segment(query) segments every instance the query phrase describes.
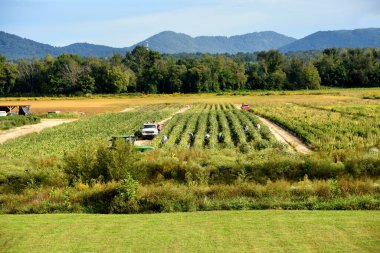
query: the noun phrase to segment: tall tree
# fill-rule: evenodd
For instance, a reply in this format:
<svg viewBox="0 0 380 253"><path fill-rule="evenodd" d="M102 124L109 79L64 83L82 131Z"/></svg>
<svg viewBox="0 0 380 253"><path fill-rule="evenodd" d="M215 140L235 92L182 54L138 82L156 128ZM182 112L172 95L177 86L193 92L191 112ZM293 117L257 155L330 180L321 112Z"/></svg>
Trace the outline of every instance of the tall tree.
<svg viewBox="0 0 380 253"><path fill-rule="evenodd" d="M1 55L0 56L0 94L8 94L14 86L15 84L18 73L17 71L17 67L12 63L7 62L5 57Z"/></svg>
<svg viewBox="0 0 380 253"><path fill-rule="evenodd" d="M136 46L132 52L127 52L125 57L124 62L131 70L133 70L136 75L137 90L141 92L149 92L151 89L150 85L157 85L155 80L152 79L152 75L155 70L154 68L157 60L161 58L160 52L149 50L143 46Z"/></svg>

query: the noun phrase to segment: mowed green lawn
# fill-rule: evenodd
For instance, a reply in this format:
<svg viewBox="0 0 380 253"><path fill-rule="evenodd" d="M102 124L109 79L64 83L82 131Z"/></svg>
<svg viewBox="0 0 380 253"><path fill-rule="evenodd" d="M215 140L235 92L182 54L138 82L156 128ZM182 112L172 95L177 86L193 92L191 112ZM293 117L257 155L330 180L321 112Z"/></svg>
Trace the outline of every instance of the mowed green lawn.
<svg viewBox="0 0 380 253"><path fill-rule="evenodd" d="M380 212L372 211L217 211L213 212L125 215L92 215L82 214L24 215L0 215L0 251L9 252L380 252Z"/></svg>

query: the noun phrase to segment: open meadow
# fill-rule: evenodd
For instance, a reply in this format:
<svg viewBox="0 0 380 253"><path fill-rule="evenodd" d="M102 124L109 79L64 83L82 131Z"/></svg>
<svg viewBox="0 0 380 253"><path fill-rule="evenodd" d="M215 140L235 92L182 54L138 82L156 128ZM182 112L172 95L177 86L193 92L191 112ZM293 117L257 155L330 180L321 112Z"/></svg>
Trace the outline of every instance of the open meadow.
<svg viewBox="0 0 380 253"><path fill-rule="evenodd" d="M229 212L212 212L130 215L126 216L116 215L74 215L70 214L2 216L0 223L0 236L1 252L130 252L282 252L377 252L380 247L380 212L366 211L327 211L321 212L313 211L231 211Z"/></svg>

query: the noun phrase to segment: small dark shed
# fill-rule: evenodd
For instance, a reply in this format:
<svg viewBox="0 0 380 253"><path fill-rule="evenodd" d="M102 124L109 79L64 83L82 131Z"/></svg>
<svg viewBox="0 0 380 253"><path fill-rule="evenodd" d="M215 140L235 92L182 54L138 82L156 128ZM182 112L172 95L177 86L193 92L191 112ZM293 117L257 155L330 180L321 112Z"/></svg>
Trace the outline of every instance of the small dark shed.
<svg viewBox="0 0 380 253"><path fill-rule="evenodd" d="M0 105L0 111L4 111L8 113L14 113L20 115L29 115L31 114L30 105Z"/></svg>

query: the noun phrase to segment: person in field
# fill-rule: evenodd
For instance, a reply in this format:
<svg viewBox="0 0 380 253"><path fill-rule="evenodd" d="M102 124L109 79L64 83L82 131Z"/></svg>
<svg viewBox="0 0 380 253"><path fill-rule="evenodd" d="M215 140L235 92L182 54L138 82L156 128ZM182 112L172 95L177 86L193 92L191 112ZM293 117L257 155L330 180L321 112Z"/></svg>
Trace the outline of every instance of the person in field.
<svg viewBox="0 0 380 253"><path fill-rule="evenodd" d="M222 132L219 132L218 135L218 142L220 143L224 142L224 136Z"/></svg>
<svg viewBox="0 0 380 253"><path fill-rule="evenodd" d="M249 133L249 129L248 125L245 125L244 130L245 134L248 135Z"/></svg>
<svg viewBox="0 0 380 253"><path fill-rule="evenodd" d="M207 132L204 138L205 145L207 145L208 147L210 139L210 134L208 133Z"/></svg>
<svg viewBox="0 0 380 253"><path fill-rule="evenodd" d="M261 125L258 123L257 122L256 127L259 131L261 129Z"/></svg>
<svg viewBox="0 0 380 253"><path fill-rule="evenodd" d="M195 139L194 134L191 132L189 132L189 141L188 148L192 147Z"/></svg>
<svg viewBox="0 0 380 253"><path fill-rule="evenodd" d="M163 145L164 144L168 141L168 137L165 135L164 134L161 141Z"/></svg>
<svg viewBox="0 0 380 253"><path fill-rule="evenodd" d="M161 124L157 124L157 128L158 132L160 132L162 127Z"/></svg>

